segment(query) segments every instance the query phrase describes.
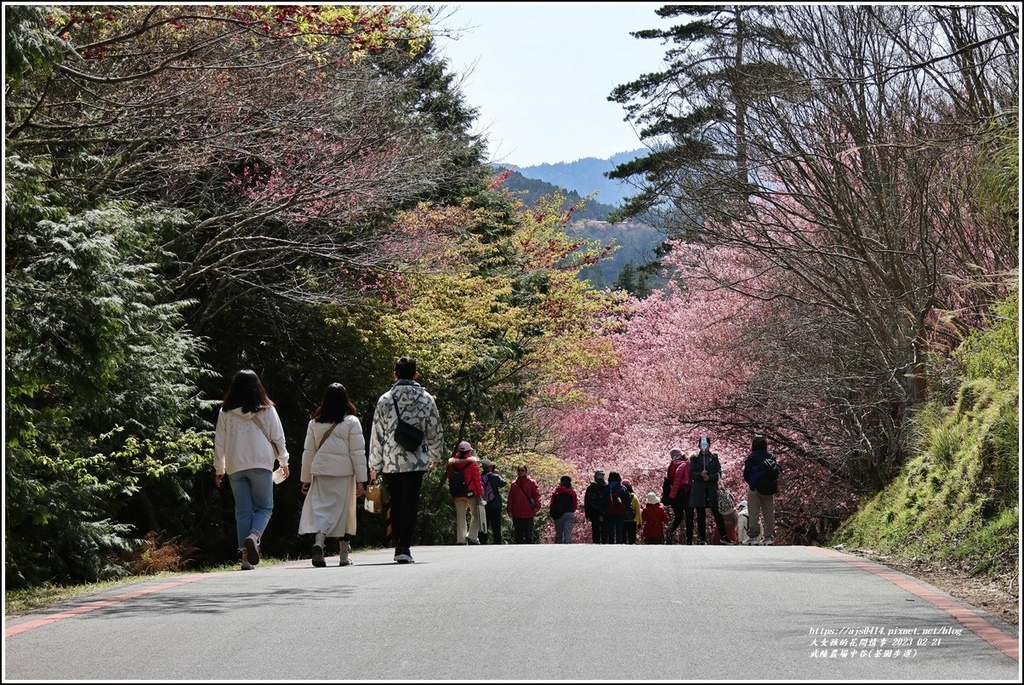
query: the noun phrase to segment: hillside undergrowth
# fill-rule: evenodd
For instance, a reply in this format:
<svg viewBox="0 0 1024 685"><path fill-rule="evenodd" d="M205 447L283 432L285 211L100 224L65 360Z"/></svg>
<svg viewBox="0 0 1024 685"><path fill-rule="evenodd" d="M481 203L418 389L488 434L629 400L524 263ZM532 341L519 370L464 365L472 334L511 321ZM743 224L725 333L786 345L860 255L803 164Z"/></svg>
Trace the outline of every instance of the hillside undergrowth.
<svg viewBox="0 0 1024 685"><path fill-rule="evenodd" d="M831 542L906 561L936 562L970 574L1007 579L1019 590L1019 506L1020 456L1019 447L1018 306L1016 292L997 309L1001 322L982 334L968 339L962 349L965 375L952 406L931 405L917 416L918 455L907 462L900 475L839 527Z"/></svg>

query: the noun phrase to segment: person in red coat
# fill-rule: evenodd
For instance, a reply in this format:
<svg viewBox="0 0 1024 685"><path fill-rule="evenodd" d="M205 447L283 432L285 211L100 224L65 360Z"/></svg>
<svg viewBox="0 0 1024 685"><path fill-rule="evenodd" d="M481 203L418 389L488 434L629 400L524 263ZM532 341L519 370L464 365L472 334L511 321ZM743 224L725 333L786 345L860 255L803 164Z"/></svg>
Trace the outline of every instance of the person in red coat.
<svg viewBox="0 0 1024 685"><path fill-rule="evenodd" d="M643 535L645 544L665 544L665 527L669 522L669 517L665 508L660 502L659 498L652 492L647 495L646 504L641 515Z"/></svg>
<svg viewBox="0 0 1024 685"><path fill-rule="evenodd" d="M462 470L464 484L467 488L465 493L452 493L456 516L456 545L479 544L479 535L482 525L477 509L477 503L482 501L484 491L477 457L473 455L473 450L469 441L461 441L458 445L455 453L448 461L445 479L451 482L450 478L454 470ZM467 534L466 515L468 509L470 518L468 536Z"/></svg>
<svg viewBox="0 0 1024 685"><path fill-rule="evenodd" d="M509 487L506 509L513 523L515 544L534 544L534 518L541 508L541 499L538 484L528 474L528 468L524 464L517 467L517 477Z"/></svg>

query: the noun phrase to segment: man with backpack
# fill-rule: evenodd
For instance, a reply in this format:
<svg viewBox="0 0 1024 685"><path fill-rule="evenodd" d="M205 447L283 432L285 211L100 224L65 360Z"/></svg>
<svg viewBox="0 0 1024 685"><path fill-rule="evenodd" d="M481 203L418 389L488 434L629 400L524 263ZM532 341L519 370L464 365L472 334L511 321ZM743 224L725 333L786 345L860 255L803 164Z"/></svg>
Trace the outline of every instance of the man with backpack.
<svg viewBox="0 0 1024 685"><path fill-rule="evenodd" d="M743 477L749 487L747 495L748 516L747 531L748 538L744 541L744 545L773 545L774 521L774 497L778 491L778 477L782 472L782 467L778 463L773 454L769 452L766 438L760 435L753 437L751 451L744 462ZM758 514L764 517L763 541L758 540L762 532Z"/></svg>
<svg viewBox="0 0 1024 685"><path fill-rule="evenodd" d="M560 478L560 482L551 495L549 506L549 514L553 521L555 530L555 544L571 544L572 538L572 530L575 520L575 513L578 508L578 496L573 488L570 476L565 475Z"/></svg>
<svg viewBox="0 0 1024 685"><path fill-rule="evenodd" d="M455 454L449 459L446 474L456 513L456 545L479 544L479 535L482 525L476 506L478 501L482 501L484 490L477 459L473 454L471 444L467 441L462 441L458 444ZM466 521L467 509L470 517L468 536Z"/></svg>
<svg viewBox="0 0 1024 685"><path fill-rule="evenodd" d="M616 472L611 472L608 477L608 483L604 491L603 498L605 502L604 520L605 534L605 543L610 544L625 544L625 530L624 525L626 517L631 516L631 506L632 496L622 482L621 476Z"/></svg>
<svg viewBox="0 0 1024 685"><path fill-rule="evenodd" d="M689 505L691 482L689 462L682 450L678 448L674 448L669 451L671 459L663 485L663 492L662 501L670 505L673 512L673 518L669 527L668 544L674 544L676 540L676 531L685 518L686 539L692 542L693 534L694 512Z"/></svg>
<svg viewBox="0 0 1024 685"><path fill-rule="evenodd" d="M590 522L592 530L592 544L603 544L607 542L604 525L604 511L605 507L603 497L606 486L604 471L599 469L594 472L594 481L587 486L584 497L584 510L585 518Z"/></svg>
<svg viewBox="0 0 1024 685"><path fill-rule="evenodd" d="M500 491L506 484L505 479L498 473L494 462L486 458L480 461L483 471L481 478L484 488L486 527L491 536L492 544L503 545L502 530L502 511L504 503ZM482 530L479 537L481 544L488 544L488 533Z"/></svg>

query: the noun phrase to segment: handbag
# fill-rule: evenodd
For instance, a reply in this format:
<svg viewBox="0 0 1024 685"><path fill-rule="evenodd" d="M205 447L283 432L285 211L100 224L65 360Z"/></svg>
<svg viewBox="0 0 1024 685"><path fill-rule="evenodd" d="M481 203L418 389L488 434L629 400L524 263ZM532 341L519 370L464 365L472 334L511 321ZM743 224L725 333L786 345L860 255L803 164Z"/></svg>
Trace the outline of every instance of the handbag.
<svg viewBox="0 0 1024 685"><path fill-rule="evenodd" d="M476 507L476 516L479 523L479 532L485 534L489 532L487 524L487 518L485 504L478 498Z"/></svg>
<svg viewBox="0 0 1024 685"><path fill-rule="evenodd" d="M425 436L423 431L419 428L403 420L395 398L392 395L392 400L395 408L397 419L397 423L394 436L397 443L409 452L416 452L421 446Z"/></svg>
<svg viewBox="0 0 1024 685"><path fill-rule="evenodd" d="M370 513L383 513L384 493L383 488L375 482L368 484L364 492L365 501L364 506L365 510Z"/></svg>

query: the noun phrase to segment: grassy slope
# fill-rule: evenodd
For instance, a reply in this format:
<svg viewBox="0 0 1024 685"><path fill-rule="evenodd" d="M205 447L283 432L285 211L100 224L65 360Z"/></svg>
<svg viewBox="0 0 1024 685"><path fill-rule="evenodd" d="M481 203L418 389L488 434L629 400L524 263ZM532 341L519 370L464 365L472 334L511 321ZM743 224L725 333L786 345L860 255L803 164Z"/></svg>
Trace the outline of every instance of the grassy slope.
<svg viewBox="0 0 1024 685"><path fill-rule="evenodd" d="M994 382L981 380L963 384L954 407L930 410L922 415L919 427L922 452L905 466L901 475L841 526L832 543L843 543L850 547L864 548L902 560L940 561L973 574L1019 578L1019 386L1000 390Z"/></svg>

